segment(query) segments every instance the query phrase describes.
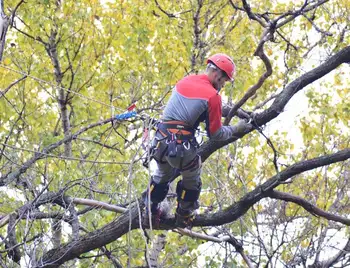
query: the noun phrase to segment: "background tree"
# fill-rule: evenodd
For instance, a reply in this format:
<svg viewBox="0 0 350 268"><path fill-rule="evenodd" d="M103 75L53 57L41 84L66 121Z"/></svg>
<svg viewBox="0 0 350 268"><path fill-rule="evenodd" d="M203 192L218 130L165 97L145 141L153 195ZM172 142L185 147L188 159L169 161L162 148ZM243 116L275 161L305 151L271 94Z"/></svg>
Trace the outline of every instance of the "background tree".
<svg viewBox="0 0 350 268"><path fill-rule="evenodd" d="M350 247L348 230L349 190L349 71L350 55L349 38L350 4L346 0L269 1L142 1L60 1L2 1L2 17L8 22L0 43L5 46L0 67L1 82L0 101L0 210L1 266L54 267L60 264L82 267L168 267L208 266L213 267L297 267L349 266ZM243 133L237 133L227 142L204 141L198 150L204 163L200 213L194 223L193 232L177 228L172 217L162 221L159 230L140 225L141 194L147 187L151 173L142 166L142 135L144 126L152 126L152 118L159 118L173 85L185 75L198 72L204 68L206 56L220 51L232 55L237 65L237 77L233 85L225 88L222 93L226 102L223 111L225 124L235 124L240 117L250 120L255 127ZM136 102L139 117L127 120L115 120L115 115L124 112L129 105ZM175 196L171 194L167 197L171 203Z"/></svg>

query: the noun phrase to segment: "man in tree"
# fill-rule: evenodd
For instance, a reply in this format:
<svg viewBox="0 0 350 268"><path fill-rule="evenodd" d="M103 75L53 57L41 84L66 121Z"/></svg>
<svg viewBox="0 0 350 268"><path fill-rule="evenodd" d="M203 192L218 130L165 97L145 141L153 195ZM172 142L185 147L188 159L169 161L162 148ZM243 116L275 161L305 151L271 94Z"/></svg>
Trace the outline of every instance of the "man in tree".
<svg viewBox="0 0 350 268"><path fill-rule="evenodd" d="M152 218L157 224L161 216L159 205L165 198L168 192L170 183L177 174L177 172L181 172L182 178L177 184L176 188L178 205L176 211L176 224L182 227L190 226L195 216L195 210L199 207L198 200L201 189L201 160L197 153L197 145L194 134L200 122L205 121L208 137L213 140L225 140L232 137L234 131L241 131L250 125L242 121L235 126L222 126L221 118L222 116L222 107L221 98L219 92L226 82L233 82L235 73L235 65L233 61L229 56L220 53L212 56L207 60L207 67L204 74L187 76L177 83L163 113L162 120L159 124L153 144L154 159L157 161L157 168L151 182L150 189L150 204Z"/></svg>

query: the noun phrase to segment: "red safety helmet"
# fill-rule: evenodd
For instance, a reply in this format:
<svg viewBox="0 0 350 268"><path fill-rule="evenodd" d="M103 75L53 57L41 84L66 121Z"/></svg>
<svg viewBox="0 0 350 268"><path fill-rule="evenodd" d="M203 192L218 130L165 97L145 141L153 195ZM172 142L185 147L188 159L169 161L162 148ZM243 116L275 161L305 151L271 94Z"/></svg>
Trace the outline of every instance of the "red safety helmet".
<svg viewBox="0 0 350 268"><path fill-rule="evenodd" d="M226 73L230 80L233 81L234 79L235 70L236 68L234 63L232 59L227 55L222 53L217 53L219 54L215 54L208 58L207 63L207 64L211 62L221 70Z"/></svg>

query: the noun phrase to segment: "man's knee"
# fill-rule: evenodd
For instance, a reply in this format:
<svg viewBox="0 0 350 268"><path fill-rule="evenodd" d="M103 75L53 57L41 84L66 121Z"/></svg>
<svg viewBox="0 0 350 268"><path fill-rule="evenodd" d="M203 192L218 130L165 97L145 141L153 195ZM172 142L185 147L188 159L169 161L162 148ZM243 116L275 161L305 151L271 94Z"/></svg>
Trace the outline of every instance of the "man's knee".
<svg viewBox="0 0 350 268"><path fill-rule="evenodd" d="M188 187L185 187L183 182L181 179L177 184L176 190L177 196L178 201L192 202L196 202L199 198L199 197L201 190L201 184L200 180L196 182L196 187L190 187L195 189L188 189Z"/></svg>
<svg viewBox="0 0 350 268"><path fill-rule="evenodd" d="M150 193L151 201L154 203L159 203L163 201L167 195L169 188L169 184L168 182L164 183L157 183L152 180L150 187Z"/></svg>

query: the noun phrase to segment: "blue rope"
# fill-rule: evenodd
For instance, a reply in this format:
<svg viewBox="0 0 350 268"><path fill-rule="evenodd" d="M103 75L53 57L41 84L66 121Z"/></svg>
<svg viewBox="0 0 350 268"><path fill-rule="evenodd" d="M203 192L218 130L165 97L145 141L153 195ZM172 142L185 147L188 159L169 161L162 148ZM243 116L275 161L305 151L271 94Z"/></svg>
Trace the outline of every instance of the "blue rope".
<svg viewBox="0 0 350 268"><path fill-rule="evenodd" d="M117 120L125 120L136 116L137 114L137 112L135 111L132 111L128 112L116 115L115 118Z"/></svg>

